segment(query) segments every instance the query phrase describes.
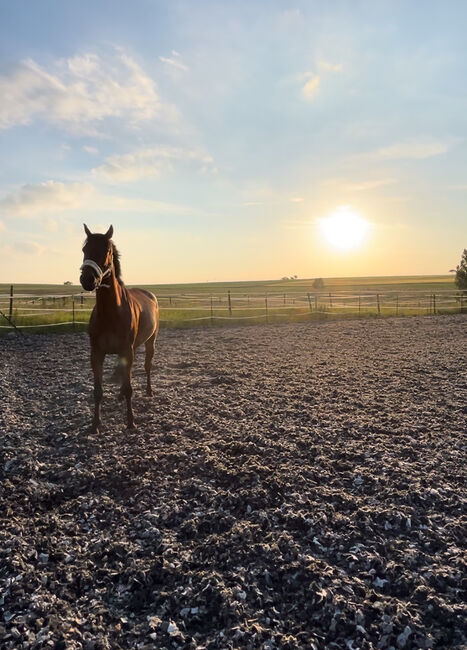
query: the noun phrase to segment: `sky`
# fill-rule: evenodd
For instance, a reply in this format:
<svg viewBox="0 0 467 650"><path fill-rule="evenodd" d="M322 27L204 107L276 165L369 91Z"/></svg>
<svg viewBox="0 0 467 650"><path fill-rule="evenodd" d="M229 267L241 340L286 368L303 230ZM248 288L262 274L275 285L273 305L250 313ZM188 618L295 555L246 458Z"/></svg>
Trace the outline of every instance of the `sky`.
<svg viewBox="0 0 467 650"><path fill-rule="evenodd" d="M467 49L466 45L467 3L463 0L365 1L193 0L100 0L21 2L5 0L0 4L0 282L78 283L85 222L93 232L105 232L113 223L114 241L122 255L123 279L129 283L161 283L272 279L296 274L299 278L447 273L457 264L467 243ZM337 214L357 215L367 226L364 239L356 246L338 247L326 237L322 225Z"/></svg>

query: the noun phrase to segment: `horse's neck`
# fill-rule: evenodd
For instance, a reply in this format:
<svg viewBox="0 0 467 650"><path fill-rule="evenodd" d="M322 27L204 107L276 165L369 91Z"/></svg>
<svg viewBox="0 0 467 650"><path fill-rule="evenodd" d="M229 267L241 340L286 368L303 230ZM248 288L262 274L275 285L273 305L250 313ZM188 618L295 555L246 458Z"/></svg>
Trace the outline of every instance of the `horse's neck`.
<svg viewBox="0 0 467 650"><path fill-rule="evenodd" d="M98 314L103 317L105 316L110 317L118 314L122 305L123 293L123 289L115 275L114 268L109 277L104 279L104 284L108 284L111 286L102 286L96 290L96 303Z"/></svg>

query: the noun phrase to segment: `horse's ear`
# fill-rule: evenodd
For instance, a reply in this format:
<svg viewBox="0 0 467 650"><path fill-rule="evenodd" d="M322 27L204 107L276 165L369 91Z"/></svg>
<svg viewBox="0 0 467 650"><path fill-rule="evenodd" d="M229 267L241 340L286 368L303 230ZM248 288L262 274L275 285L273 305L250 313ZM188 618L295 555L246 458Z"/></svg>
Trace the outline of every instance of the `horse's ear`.
<svg viewBox="0 0 467 650"><path fill-rule="evenodd" d="M113 227L111 224L106 234L105 235L106 238L110 240L112 238L113 234Z"/></svg>
<svg viewBox="0 0 467 650"><path fill-rule="evenodd" d="M91 232L87 226L86 224L83 224L85 232L88 237L91 236L92 233Z"/></svg>

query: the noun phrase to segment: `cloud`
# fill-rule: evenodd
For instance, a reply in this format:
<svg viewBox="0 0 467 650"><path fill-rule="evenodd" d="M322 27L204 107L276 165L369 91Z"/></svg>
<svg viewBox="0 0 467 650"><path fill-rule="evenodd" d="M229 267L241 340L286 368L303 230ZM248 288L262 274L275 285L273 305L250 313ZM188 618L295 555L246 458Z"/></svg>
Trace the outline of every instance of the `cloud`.
<svg viewBox="0 0 467 650"><path fill-rule="evenodd" d="M15 242L12 246L18 251L30 255L38 255L42 254L45 249L45 247L38 243L30 240Z"/></svg>
<svg viewBox="0 0 467 650"><path fill-rule="evenodd" d="M50 180L43 183L26 185L0 199L0 213L7 217L33 217L38 215L78 209L84 205L94 191L93 185L82 183L63 183Z"/></svg>
<svg viewBox="0 0 467 650"><path fill-rule="evenodd" d="M453 191L463 191L467 190L467 184L460 184L456 185L450 185L445 187L445 189Z"/></svg>
<svg viewBox="0 0 467 650"><path fill-rule="evenodd" d="M85 145L82 148L83 151L92 155L97 155L99 152L98 148L93 146Z"/></svg>
<svg viewBox="0 0 467 650"><path fill-rule="evenodd" d="M297 197L292 197L290 198L290 202L297 203L303 202L305 198L296 196Z"/></svg>
<svg viewBox="0 0 467 650"><path fill-rule="evenodd" d="M319 67L327 71L334 72L341 72L343 69L343 64L339 63L335 64L321 60L320 62L319 60Z"/></svg>
<svg viewBox="0 0 467 650"><path fill-rule="evenodd" d="M395 179L391 178L381 179L377 180L352 183L345 185L344 189L348 191L358 192L371 190L380 187L393 184L399 182Z"/></svg>
<svg viewBox="0 0 467 650"><path fill-rule="evenodd" d="M44 183L33 185L26 185L0 199L0 213L9 218L22 217L26 218L45 217L44 225L47 230L53 230L57 228L57 222L49 215L82 210L91 210L95 213L114 211L127 212L131 213L140 212L156 214L177 214L202 215L201 211L182 204L170 203L144 199L129 198L117 195L110 195L97 191L93 185L82 183L64 183L50 180Z"/></svg>
<svg viewBox="0 0 467 650"><path fill-rule="evenodd" d="M131 124L162 117L166 109L161 103L154 82L132 58L119 50L113 57L104 59L93 53L57 61L47 69L30 59L18 64L7 74L0 76L0 130L19 125L27 125L38 119L73 132L95 132L95 126L105 118L121 118Z"/></svg>
<svg viewBox="0 0 467 650"><path fill-rule="evenodd" d="M309 71L304 72L294 75L293 79L301 83L305 82L302 88L302 95L307 99L313 99L316 95L320 87L323 75L309 70ZM317 62L317 66L323 73L335 73L343 71L343 65L339 63L332 63L322 60Z"/></svg>
<svg viewBox="0 0 467 650"><path fill-rule="evenodd" d="M93 201L92 207L95 212L113 212L118 211L123 212L127 212L133 215L135 212L142 213L156 214L164 216L171 215L184 215L201 216L207 213L187 205L157 201L150 199L136 199L112 195L98 194Z"/></svg>
<svg viewBox="0 0 467 650"><path fill-rule="evenodd" d="M141 177L158 176L162 173L173 171L175 164L195 164L202 172L216 172L212 157L200 151L174 147L160 146L153 148L145 149L125 154L112 156L107 159L104 164L93 169L93 173L112 181L126 182L136 180Z"/></svg>
<svg viewBox="0 0 467 650"><path fill-rule="evenodd" d="M159 56L159 60L170 67L175 69L180 70L185 72L189 70L189 67L182 61L180 53L172 49L172 57L167 57Z"/></svg>
<svg viewBox="0 0 467 650"><path fill-rule="evenodd" d="M319 75L312 75L304 85L302 88L302 94L308 99L312 99L317 93L320 83L320 79Z"/></svg>
<svg viewBox="0 0 467 650"><path fill-rule="evenodd" d="M2 247L2 252L9 255L14 254L34 255L35 256L40 255L46 250L44 246L34 241L30 240L25 240L23 241L15 241Z"/></svg>
<svg viewBox="0 0 467 650"><path fill-rule="evenodd" d="M414 140L397 143L377 150L373 155L382 159L424 159L445 153L451 148L452 144L450 143L431 140Z"/></svg>

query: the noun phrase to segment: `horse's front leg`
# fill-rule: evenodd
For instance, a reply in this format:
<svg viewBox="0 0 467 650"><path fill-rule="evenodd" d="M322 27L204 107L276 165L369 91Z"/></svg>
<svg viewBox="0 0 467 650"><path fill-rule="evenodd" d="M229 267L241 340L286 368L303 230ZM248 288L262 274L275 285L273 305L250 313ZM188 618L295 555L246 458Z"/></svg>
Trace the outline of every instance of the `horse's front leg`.
<svg viewBox="0 0 467 650"><path fill-rule="evenodd" d="M93 434L98 433L101 422L101 405L103 393L102 383L103 375L103 365L105 354L97 349L91 349L91 363L94 379L94 415L91 430Z"/></svg>
<svg viewBox="0 0 467 650"><path fill-rule="evenodd" d="M127 406L127 425L128 429L135 429L134 420L134 416L132 406L132 389L131 384L132 372L132 368L134 360L134 349L132 345L128 350L126 350L123 356L125 363L123 371L123 379L121 391L122 397L125 397Z"/></svg>

